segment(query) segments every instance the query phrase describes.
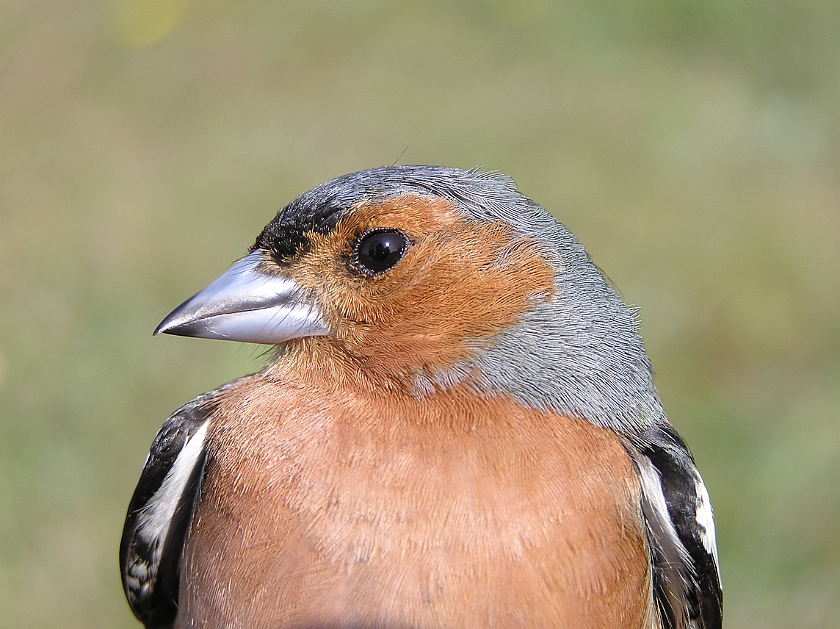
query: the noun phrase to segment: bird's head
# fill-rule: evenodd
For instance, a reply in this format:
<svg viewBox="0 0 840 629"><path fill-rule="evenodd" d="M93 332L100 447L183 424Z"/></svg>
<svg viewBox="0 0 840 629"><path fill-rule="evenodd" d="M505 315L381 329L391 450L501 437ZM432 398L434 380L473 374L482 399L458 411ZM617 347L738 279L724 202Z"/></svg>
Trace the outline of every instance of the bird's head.
<svg viewBox="0 0 840 629"><path fill-rule="evenodd" d="M572 234L541 207L519 193L511 179L492 173L425 166L392 166L358 172L329 181L296 198L263 229L250 253L214 282L178 307L158 327L155 332L285 346L278 360L299 360L367 384L420 397L460 385L489 394L509 394L520 403L586 419L597 425L634 432L664 418L633 312L622 303Z"/></svg>

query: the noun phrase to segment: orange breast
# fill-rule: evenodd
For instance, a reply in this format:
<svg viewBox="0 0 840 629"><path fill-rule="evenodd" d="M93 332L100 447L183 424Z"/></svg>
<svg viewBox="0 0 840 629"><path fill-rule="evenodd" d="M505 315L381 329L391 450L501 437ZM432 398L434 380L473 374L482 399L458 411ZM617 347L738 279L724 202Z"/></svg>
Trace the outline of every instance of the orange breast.
<svg viewBox="0 0 840 629"><path fill-rule="evenodd" d="M647 627L651 597L647 552L639 506L639 489L631 463L614 434L582 421L526 409L504 398L481 399L463 388L425 398L364 396L345 390L314 390L311 383L279 382L257 375L243 382L226 399L212 422L206 480L189 537L182 573L180 627L314 628L353 627L400 628Z"/></svg>

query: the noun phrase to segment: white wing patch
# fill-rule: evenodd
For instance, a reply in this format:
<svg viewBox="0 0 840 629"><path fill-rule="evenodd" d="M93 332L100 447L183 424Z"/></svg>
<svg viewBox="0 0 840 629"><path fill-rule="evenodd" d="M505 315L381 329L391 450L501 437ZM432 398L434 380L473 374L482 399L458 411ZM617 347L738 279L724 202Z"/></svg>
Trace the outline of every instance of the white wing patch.
<svg viewBox="0 0 840 629"><path fill-rule="evenodd" d="M713 517L708 493L690 455L679 436L667 425L646 432L638 448L631 445L628 450L635 461L641 488L641 506L648 535L653 573L653 615L659 622L658 626L673 629L722 629L722 603Z"/></svg>
<svg viewBox="0 0 840 629"><path fill-rule="evenodd" d="M160 487L138 514L138 523L136 534L150 549L151 555L146 562L135 555L129 563L127 577L137 591L150 589L156 577L160 556L166 540L172 520L187 484L203 452L205 438L209 424L207 419L188 440L176 458Z"/></svg>
<svg viewBox="0 0 840 629"><path fill-rule="evenodd" d="M662 487L660 473L650 460L645 456L639 456L637 460L640 481L643 497L643 507L645 511L647 523L653 536L652 542L658 547L658 551L662 554L660 567L664 578L664 586L663 593L667 600L671 609L681 611L674 620L674 629L691 629L685 612L688 608L687 600L689 584L693 577L693 563L689 553L681 541L670 516Z"/></svg>
<svg viewBox="0 0 840 629"><path fill-rule="evenodd" d="M707 552L713 556L716 566L719 566L716 544L715 528L712 509L709 494L701 478L698 476L695 482L695 491L697 496L696 511L696 520L701 530L700 535L703 545Z"/></svg>
<svg viewBox="0 0 840 629"><path fill-rule="evenodd" d="M665 537L661 541L667 540L668 546L679 558L685 566L692 566L693 562L687 550L680 540L670 516L662 488L659 471L647 457L641 456L638 460L642 493L656 516L650 524L659 529L659 533Z"/></svg>

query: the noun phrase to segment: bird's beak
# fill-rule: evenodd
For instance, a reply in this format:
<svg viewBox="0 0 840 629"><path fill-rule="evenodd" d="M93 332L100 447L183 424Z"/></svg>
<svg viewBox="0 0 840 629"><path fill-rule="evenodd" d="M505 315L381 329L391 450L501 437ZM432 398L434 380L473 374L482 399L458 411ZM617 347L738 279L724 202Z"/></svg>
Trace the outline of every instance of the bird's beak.
<svg viewBox="0 0 840 629"><path fill-rule="evenodd" d="M155 335L162 333L177 335L265 344L276 344L298 337L326 335L329 329L312 297L289 277L265 274L257 268L261 260L260 251L255 251L234 264L227 272L178 307L165 318L154 331Z"/></svg>

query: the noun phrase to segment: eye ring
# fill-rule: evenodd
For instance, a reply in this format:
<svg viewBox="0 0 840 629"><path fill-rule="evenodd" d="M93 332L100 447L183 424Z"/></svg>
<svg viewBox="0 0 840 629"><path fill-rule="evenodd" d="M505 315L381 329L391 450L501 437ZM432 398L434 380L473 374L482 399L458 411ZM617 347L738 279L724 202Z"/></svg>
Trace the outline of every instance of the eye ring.
<svg viewBox="0 0 840 629"><path fill-rule="evenodd" d="M395 228L375 228L366 231L357 238L353 248L352 261L353 265L364 274L370 276L376 276L386 272L395 266L403 257L409 245L408 237L400 230Z"/></svg>

